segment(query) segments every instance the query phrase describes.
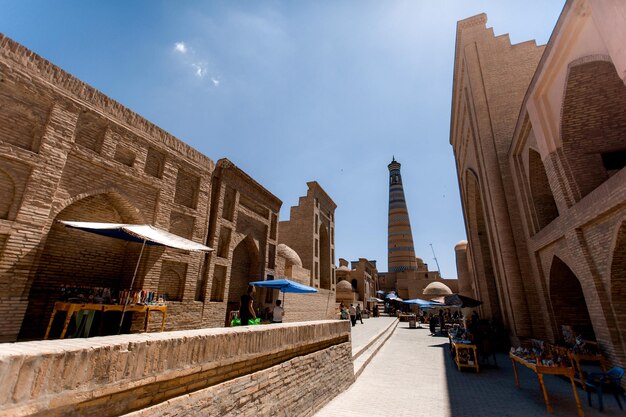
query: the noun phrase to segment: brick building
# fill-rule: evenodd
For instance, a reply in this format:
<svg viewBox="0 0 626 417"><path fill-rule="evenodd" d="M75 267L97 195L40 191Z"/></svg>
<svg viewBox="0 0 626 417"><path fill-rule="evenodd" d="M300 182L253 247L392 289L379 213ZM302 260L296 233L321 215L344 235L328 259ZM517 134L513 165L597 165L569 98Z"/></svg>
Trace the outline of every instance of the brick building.
<svg viewBox="0 0 626 417"><path fill-rule="evenodd" d="M278 261L280 266L276 271L279 277L286 277L318 289L318 293L310 294L290 294L286 296L285 315L285 321L295 321L333 318L335 313L336 281L334 259L335 255L334 240L335 225L334 220L334 212L337 206L331 198L315 180L307 183L308 190L306 196L300 196L298 205L291 207L289 220L279 222L279 241L281 245L281 257ZM299 266L297 260L301 260Z"/></svg>
<svg viewBox="0 0 626 417"><path fill-rule="evenodd" d="M626 51L622 45L626 35L626 4L618 0L569 0L566 4L547 45L537 47L533 41L511 45L507 35L495 37L483 14L458 22L453 92L450 141L454 149L468 240L467 249L457 248L457 262L463 266L463 276L470 276L470 286L474 296L484 301L482 315L504 321L514 338L532 336L554 341L562 338L561 326L566 325L588 338L596 338L606 355L615 363L626 364L626 302L624 297L626 285L626 159Z"/></svg>
<svg viewBox="0 0 626 417"><path fill-rule="evenodd" d="M370 260L360 257L358 261L352 261L350 267L347 260L339 258L339 266L336 271L337 279L337 302L344 302L347 306L351 303L358 303L367 308L373 308L375 303L367 300L377 297L378 283L378 273L375 260Z"/></svg>
<svg viewBox="0 0 626 417"><path fill-rule="evenodd" d="M42 338L54 305L66 287L129 289L141 245L63 227L57 220L150 224L215 249L210 255L150 245L142 255L134 288L168 295L166 331L225 325L228 321L228 312L236 308L247 282L276 276L285 263L279 252L278 215L282 202L227 159L213 161L148 121L5 36L0 35L0 226L0 342ZM308 268L309 284L319 287L324 296L308 298L292 304L290 320L326 318L325 302L316 302L317 298L334 299L334 203L316 182L309 182L309 191L300 210L309 214L310 228L298 230L289 228L295 221L282 222L287 239L308 239L302 254ZM254 303L261 308L270 304L277 295L261 290ZM290 273L301 276L303 272L292 265Z"/></svg>

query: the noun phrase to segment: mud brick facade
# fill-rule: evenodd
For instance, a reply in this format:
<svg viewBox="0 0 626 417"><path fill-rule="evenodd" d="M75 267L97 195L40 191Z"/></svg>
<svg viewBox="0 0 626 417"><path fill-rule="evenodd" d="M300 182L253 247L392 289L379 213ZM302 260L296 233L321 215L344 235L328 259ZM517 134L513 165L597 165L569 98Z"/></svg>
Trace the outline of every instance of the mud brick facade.
<svg viewBox="0 0 626 417"><path fill-rule="evenodd" d="M318 319L326 319L333 318L335 314L336 290L334 234L335 229L334 214L337 205L316 181L307 182L308 189L306 196L300 197L298 206L291 207L289 220L279 222L279 254L276 271L279 277L284 277L318 289L318 293L308 294L297 294L291 293L285 295L285 322ZM276 292L275 297L282 296Z"/></svg>
<svg viewBox="0 0 626 417"><path fill-rule="evenodd" d="M213 193L210 219L209 246L216 250L209 254L210 263L199 301L204 301L208 307L205 318L208 325L221 326L229 324L230 311L238 310L241 295L245 293L249 282L262 280L275 275L278 215L282 202L232 163L225 159L218 161L213 177ZM267 297L266 289L259 289L255 296L255 306L263 309L266 303L271 305L272 299Z"/></svg>
<svg viewBox="0 0 626 417"><path fill-rule="evenodd" d="M378 273L375 260L369 260L365 258L361 258L357 261L352 261L350 267L347 259L339 258L339 266L336 270L337 284L337 292L336 299L338 304L342 302L347 306L354 303L359 303L363 308L373 309L376 303L368 300L378 296Z"/></svg>
<svg viewBox="0 0 626 417"><path fill-rule="evenodd" d="M290 219L279 223L280 235L278 240L296 251L301 258L303 267L310 271L310 281L307 285L317 288L329 290L334 290L335 286L334 243L334 212L337 206L330 197L317 182L313 181L307 183L308 188L306 196L300 197L298 206L290 207Z"/></svg>
<svg viewBox="0 0 626 417"><path fill-rule="evenodd" d="M469 244L465 250L457 246L457 262L466 264L463 275L470 276L472 295L486 302L482 309L483 315L503 321L514 337L534 337L557 341L563 339L562 326L571 326L575 332L598 341L604 354L615 364L626 365L626 141L626 53L623 42L626 37L626 4L618 0L569 0L566 4L547 45L537 47L532 41L511 45L506 35L496 37L486 23L485 14L458 22L450 140L454 150Z"/></svg>
<svg viewBox="0 0 626 417"><path fill-rule="evenodd" d="M298 246L307 265L289 265L278 255L280 200L225 158L215 164L211 159L7 37L0 35L0 342L42 339L55 304L66 287L129 289L141 245L63 227L57 220L150 224L215 249L208 255L149 245L142 254L133 288L157 292L167 297L168 312L165 330L178 330L229 325L231 311L237 309L248 281L270 279L282 273L320 289L319 295L292 299L286 321L323 319L330 316L334 306L334 202L315 181L308 183L309 191L295 210L293 219L282 223L286 239ZM255 297L255 306L261 311L272 305L279 293L260 290ZM142 329L143 317L133 317L132 331ZM160 320L153 317L149 331L159 330ZM56 322L51 337L61 334Z"/></svg>
<svg viewBox="0 0 626 417"><path fill-rule="evenodd" d="M63 286L128 287L139 252L139 245L64 228L57 220L70 220L133 223L149 223L195 241L204 242L206 238L211 176L214 166L211 160L129 110L5 37L0 37L0 195L2 195L0 229L2 255L0 259L0 341L41 338L53 307ZM144 255L135 287L167 293L172 301L172 315L166 328L193 328L200 317L201 307L193 302L197 278L201 271L202 255L151 246ZM175 314L179 305L185 314Z"/></svg>

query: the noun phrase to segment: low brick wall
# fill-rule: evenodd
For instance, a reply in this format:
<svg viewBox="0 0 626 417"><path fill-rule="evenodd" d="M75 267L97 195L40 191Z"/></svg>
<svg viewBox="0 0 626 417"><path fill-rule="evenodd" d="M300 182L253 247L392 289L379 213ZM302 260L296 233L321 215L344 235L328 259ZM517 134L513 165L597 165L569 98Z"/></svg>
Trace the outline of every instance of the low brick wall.
<svg viewBox="0 0 626 417"><path fill-rule="evenodd" d="M92 338L0 344L0 415L87 415L110 416L138 411L137 415L181 415L199 412L206 415L310 415L354 381L342 376L353 375L349 325L344 321L316 321L312 322L237 328L205 329L171 332L127 335Z"/></svg>

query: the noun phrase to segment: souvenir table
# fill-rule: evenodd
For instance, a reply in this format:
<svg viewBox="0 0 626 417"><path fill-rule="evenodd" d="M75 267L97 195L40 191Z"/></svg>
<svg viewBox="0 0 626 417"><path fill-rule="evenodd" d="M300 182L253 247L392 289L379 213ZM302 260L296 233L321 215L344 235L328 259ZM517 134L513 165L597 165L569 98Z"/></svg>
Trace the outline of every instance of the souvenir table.
<svg viewBox="0 0 626 417"><path fill-rule="evenodd" d="M543 375L561 375L569 378L572 386L572 389L578 412L578 417L584 417L584 413L582 407L578 394L574 378L575 378L575 372L572 367L554 366L544 366L537 363L537 359L524 358L511 352L509 354L513 367L517 387L520 388L519 378L516 364L519 363L536 373L546 406L548 412L552 414L554 411L552 406L549 401L548 393L543 379Z"/></svg>
<svg viewBox="0 0 626 417"><path fill-rule="evenodd" d="M480 371L477 353L477 346L465 340L450 338L450 346L454 356L454 359L459 371L464 367L475 369L477 373Z"/></svg>
<svg viewBox="0 0 626 417"><path fill-rule="evenodd" d="M161 331L165 330L164 329L167 312L167 305L127 305L124 310L124 305L118 304L105 304L83 303L60 302L56 302L43 340L47 340L55 317L57 312L65 311L66 315L63 328L60 337L62 340L65 336L70 322L74 314L82 310L97 311L104 313L112 311L125 312L136 312L145 314L144 331L147 331L149 325L150 313L154 311L158 311L162 313Z"/></svg>

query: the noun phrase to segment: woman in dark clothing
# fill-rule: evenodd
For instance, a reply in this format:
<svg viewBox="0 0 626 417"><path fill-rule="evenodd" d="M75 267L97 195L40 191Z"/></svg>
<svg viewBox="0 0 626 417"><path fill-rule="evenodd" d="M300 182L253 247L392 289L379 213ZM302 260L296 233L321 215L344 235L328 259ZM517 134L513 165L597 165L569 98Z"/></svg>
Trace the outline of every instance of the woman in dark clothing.
<svg viewBox="0 0 626 417"><path fill-rule="evenodd" d="M244 326L248 325L248 321L251 319L256 319L256 315L254 311L253 304L253 297L255 292L255 288L253 285L249 285L246 294L242 295L240 300L240 304L239 315L241 321L241 325Z"/></svg>
<svg viewBox="0 0 626 417"><path fill-rule="evenodd" d="M436 334L436 327L438 324L438 318L436 315L432 315L430 318L429 325L431 336L435 336Z"/></svg>

